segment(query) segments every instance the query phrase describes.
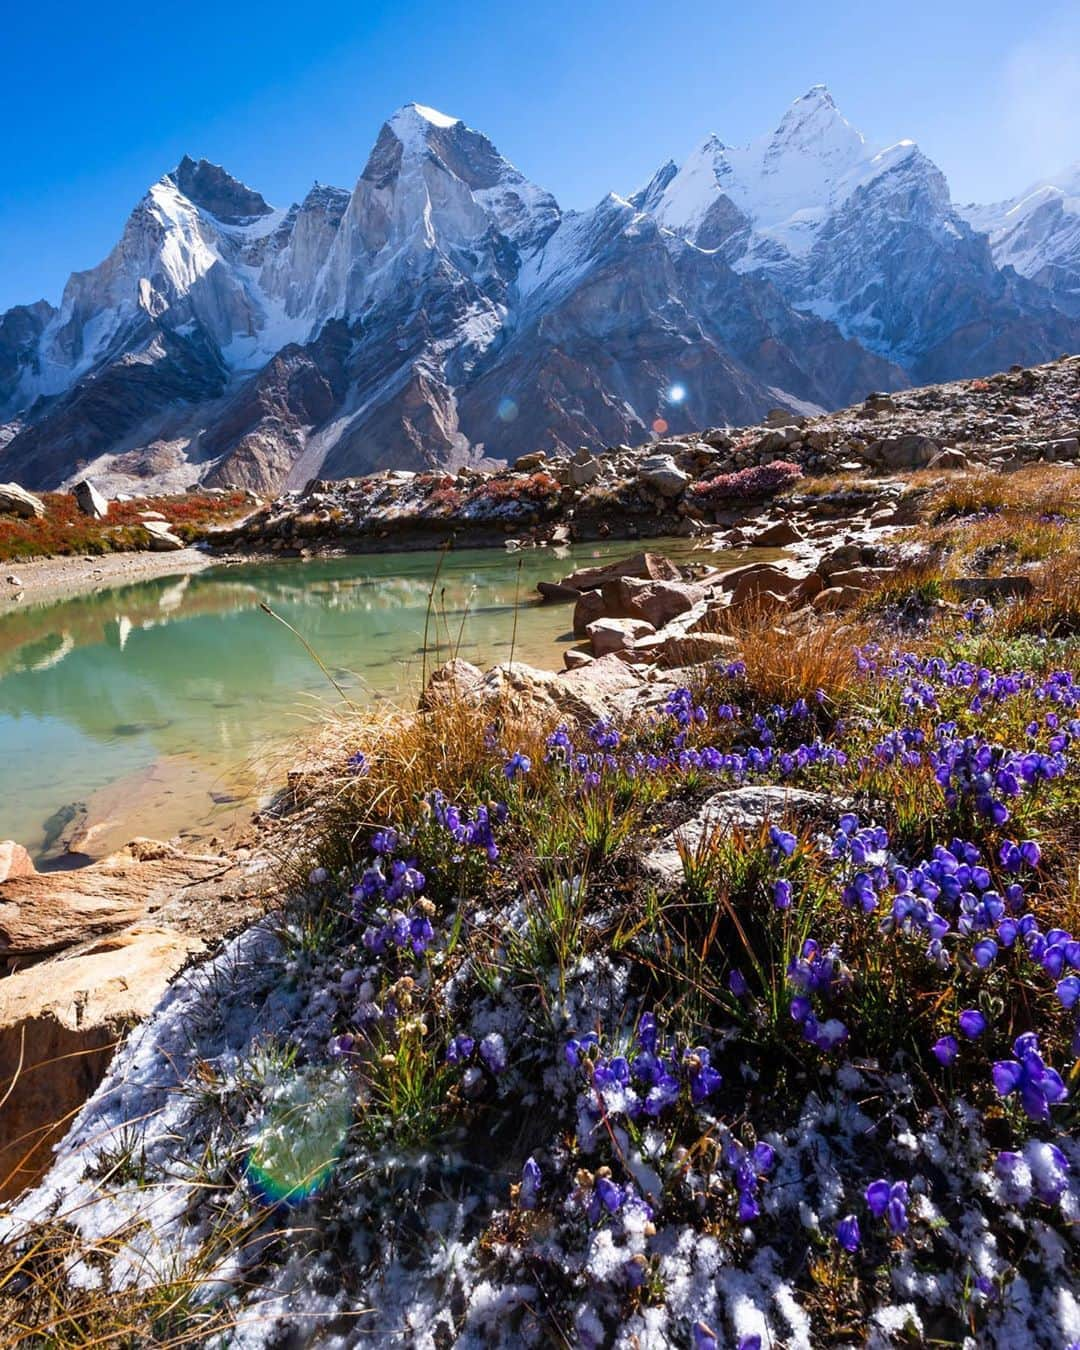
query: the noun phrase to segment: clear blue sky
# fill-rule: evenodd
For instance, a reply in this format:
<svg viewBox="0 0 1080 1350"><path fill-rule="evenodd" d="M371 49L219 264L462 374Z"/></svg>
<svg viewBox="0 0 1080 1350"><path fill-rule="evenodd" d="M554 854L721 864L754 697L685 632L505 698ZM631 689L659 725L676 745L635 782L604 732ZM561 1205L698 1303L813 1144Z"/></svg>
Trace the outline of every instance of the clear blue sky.
<svg viewBox="0 0 1080 1350"><path fill-rule="evenodd" d="M947 173L957 200L992 199L1015 192L1034 178L1080 158L1080 5L1052 0L906 0L902 4L844 0L687 0L674 4L627 0L449 3L245 0L193 7L160 0L106 0L100 5L34 0L10 6L4 21L3 99L5 131L0 143L0 308L44 296L57 302L68 272L102 260L144 189L186 153L220 162L280 206L302 195L314 179L351 187L385 116L412 99L435 106L486 132L506 156L570 207L588 206L610 188L629 193L669 156L679 159L710 130L736 144L774 126L788 103L814 83L827 82L843 112L873 140L915 139Z"/></svg>

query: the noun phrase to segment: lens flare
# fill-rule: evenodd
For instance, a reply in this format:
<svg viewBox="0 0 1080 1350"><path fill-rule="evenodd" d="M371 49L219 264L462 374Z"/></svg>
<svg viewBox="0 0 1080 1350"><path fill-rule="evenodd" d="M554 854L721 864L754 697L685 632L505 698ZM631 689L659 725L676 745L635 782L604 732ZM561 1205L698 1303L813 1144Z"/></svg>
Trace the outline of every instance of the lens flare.
<svg viewBox="0 0 1080 1350"><path fill-rule="evenodd" d="M652 424L652 429L655 434L662 437L668 430L668 423L662 418L658 417Z"/></svg>
<svg viewBox="0 0 1080 1350"><path fill-rule="evenodd" d="M517 418L519 410L515 401L509 397L505 397L499 403L497 409L497 415L502 422L507 423L513 422Z"/></svg>
<svg viewBox="0 0 1080 1350"><path fill-rule="evenodd" d="M671 385L667 392L667 399L670 403L679 404L685 400L687 392L684 385L678 383Z"/></svg>
<svg viewBox="0 0 1080 1350"><path fill-rule="evenodd" d="M354 1089L344 1077L323 1067L300 1073L278 1089L256 1131L246 1161L247 1180L255 1192L266 1202L296 1204L316 1193L332 1174L345 1143L353 1118Z"/></svg>

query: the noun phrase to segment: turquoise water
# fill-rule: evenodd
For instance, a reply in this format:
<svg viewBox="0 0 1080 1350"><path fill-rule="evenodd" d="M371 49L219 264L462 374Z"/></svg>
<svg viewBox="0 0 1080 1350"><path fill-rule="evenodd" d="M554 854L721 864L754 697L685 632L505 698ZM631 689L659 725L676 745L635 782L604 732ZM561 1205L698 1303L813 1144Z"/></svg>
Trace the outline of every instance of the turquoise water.
<svg viewBox="0 0 1080 1350"><path fill-rule="evenodd" d="M249 806L258 787L279 780L316 717L339 697L295 636L259 608L263 601L305 637L353 700L406 699L419 688L429 592L438 555L416 553L219 567L189 576L158 579L7 613L0 622L0 836L22 841L40 860L68 847L96 856L139 834L163 838L185 831L202 838ZM537 665L561 667L560 644L569 643L570 607L536 604L535 581L553 580L594 559L628 556L635 548L625 542L559 551L464 551L447 555L438 583L428 638L428 669L459 645L461 655L483 665L510 656L518 595L515 656ZM687 541L652 541L650 547L674 556L724 561L718 554L692 555Z"/></svg>

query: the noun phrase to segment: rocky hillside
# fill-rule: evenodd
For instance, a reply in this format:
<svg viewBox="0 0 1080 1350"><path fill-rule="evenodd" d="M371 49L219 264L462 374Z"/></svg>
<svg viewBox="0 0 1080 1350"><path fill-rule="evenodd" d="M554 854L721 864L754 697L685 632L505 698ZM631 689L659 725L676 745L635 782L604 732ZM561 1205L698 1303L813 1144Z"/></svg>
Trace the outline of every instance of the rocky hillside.
<svg viewBox="0 0 1080 1350"><path fill-rule="evenodd" d="M1043 361L1078 346L1067 199L1025 216L1023 249L996 219L954 209L942 173L910 141L883 148L868 144L819 86L795 102L773 133L742 149L710 137L680 166L670 162L636 194L609 195L588 211L567 211L504 159L484 135L432 109L409 104L385 123L353 191L316 184L302 201L283 211L215 165L187 158L150 188L106 261L71 277L58 309L41 302L0 315L0 477L45 489L90 472L107 489L175 491L197 481L264 492L391 467L443 471L512 457L524 447L554 453L757 419L776 404L803 415L920 381L981 374L1014 362Z"/></svg>
<svg viewBox="0 0 1080 1350"><path fill-rule="evenodd" d="M980 466L1007 472L1033 461L1080 462L1080 356L972 380L869 396L864 402L830 414L807 418L776 408L760 424L672 436L642 444L522 455L508 470L482 471L465 465L457 472L391 470L357 479L315 480L266 504L240 524L212 536L217 545L283 552L431 547L454 537L461 544L560 542L569 538L636 537L701 533L736 522L758 503L797 483L801 475L814 480L838 474L857 478L888 472Z"/></svg>

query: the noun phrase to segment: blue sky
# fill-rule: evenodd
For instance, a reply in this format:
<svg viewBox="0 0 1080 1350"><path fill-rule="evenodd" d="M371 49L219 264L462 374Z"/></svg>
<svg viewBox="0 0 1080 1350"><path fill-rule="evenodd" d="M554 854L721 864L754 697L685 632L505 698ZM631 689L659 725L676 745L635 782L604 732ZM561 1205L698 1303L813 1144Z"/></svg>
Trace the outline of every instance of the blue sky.
<svg viewBox="0 0 1080 1350"><path fill-rule="evenodd" d="M279 206L301 196L314 179L351 187L386 115L412 99L463 118L491 136L503 153L568 207L588 206L610 188L631 192L667 157L680 158L710 130L736 144L774 126L788 103L814 83L826 82L845 115L875 141L913 138L947 173L957 200L994 199L1080 157L1080 4L1016 5L1015 0L907 0L903 5L850 0L647 3L642 0L452 4L405 0L392 4L236 0L210 7L112 0L99 5L42 0L10 7L4 23L4 135L0 143L0 308L44 296L56 302L69 271L94 265L108 252L141 192L186 152L222 163Z"/></svg>

